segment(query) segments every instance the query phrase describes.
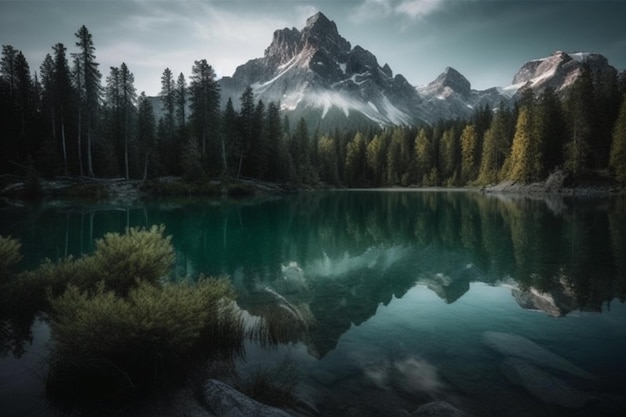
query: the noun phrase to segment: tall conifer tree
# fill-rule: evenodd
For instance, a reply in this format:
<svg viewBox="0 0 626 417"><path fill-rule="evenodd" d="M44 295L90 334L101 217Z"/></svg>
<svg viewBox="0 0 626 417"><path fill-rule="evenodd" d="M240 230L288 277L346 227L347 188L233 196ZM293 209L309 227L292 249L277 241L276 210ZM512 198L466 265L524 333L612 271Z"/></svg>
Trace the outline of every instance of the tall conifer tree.
<svg viewBox="0 0 626 417"><path fill-rule="evenodd" d="M85 26L83 25L75 35L77 39L76 46L80 48L80 52L74 55L78 63L75 69L81 72L80 76L79 93L81 100L78 105L85 108L85 124L87 139L87 172L89 176L94 176L92 150L92 138L96 123L102 88L100 84L101 78L101 74L98 68L99 64L95 61L95 48L91 34ZM79 149L79 157L81 161L81 176L82 174L82 149Z"/></svg>

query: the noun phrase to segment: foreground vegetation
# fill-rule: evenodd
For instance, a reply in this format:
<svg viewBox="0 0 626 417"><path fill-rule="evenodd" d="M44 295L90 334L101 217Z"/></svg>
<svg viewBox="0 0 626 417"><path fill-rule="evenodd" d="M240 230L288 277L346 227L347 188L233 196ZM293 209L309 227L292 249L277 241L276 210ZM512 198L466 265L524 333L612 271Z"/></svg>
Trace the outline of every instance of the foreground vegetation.
<svg viewBox="0 0 626 417"><path fill-rule="evenodd" d="M229 361L242 354L244 333L242 320L233 303L235 294L229 280L200 277L196 282L185 281L171 282L167 278L174 261L173 249L169 237L162 236L165 228L154 226L148 229L128 229L125 234L109 233L97 241L94 254L53 262L47 259L39 268L17 274L16 267L21 258L19 242L10 238L0 237L0 288L2 296L2 317L20 312L44 312L50 323L52 347L46 384L51 399L74 406L82 401L110 401L183 382L197 366L211 359Z"/></svg>

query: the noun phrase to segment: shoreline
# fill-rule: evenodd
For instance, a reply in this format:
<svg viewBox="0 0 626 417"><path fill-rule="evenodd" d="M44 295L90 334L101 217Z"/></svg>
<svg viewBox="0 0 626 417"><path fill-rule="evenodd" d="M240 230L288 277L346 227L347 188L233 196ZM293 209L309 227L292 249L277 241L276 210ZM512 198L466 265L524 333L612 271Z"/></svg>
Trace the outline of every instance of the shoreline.
<svg viewBox="0 0 626 417"><path fill-rule="evenodd" d="M39 201L49 199L65 199L105 201L116 203L127 203L147 199L174 197L251 198L265 197L273 195L281 195L303 191L313 191L388 192L477 192L489 195L506 195L524 197L581 197L597 198L626 195L626 188L606 181L573 183L563 171L557 171L549 176L545 181L526 184L510 181L486 186L444 187L440 186L428 187L417 186L397 187L350 188L325 186L306 186L244 178L237 179L231 178L205 180L201 182L188 182L179 177L163 177L145 181L120 178L105 179L82 177L60 177L49 180L12 177L4 177L0 185L0 198L6 205L12 202Z"/></svg>

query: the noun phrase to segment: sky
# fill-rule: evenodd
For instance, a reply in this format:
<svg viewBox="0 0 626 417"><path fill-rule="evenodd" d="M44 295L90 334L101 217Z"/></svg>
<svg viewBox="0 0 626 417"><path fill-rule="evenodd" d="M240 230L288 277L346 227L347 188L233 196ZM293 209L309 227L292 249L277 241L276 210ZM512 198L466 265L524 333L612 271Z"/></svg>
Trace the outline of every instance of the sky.
<svg viewBox="0 0 626 417"><path fill-rule="evenodd" d="M165 68L170 68L176 77L182 72L188 80L194 60L206 59L219 77L232 75L238 65L262 56L271 42L274 31L285 27L303 29L308 18L319 10L336 23L340 34L354 46L359 45L373 53L381 65L388 63L395 74L400 73L413 85L423 85L433 80L449 65L467 77L475 90L510 84L517 70L527 61L548 56L558 50L569 52L583 51L601 53L620 71L626 69L626 0L291 0L0 0L0 45L11 45L24 53L32 71L38 71L42 61L56 43L63 43L70 53L76 51L74 34L84 24L92 35L104 83L111 66L119 67L124 61L134 75L136 91L156 96L160 89L160 78Z"/></svg>

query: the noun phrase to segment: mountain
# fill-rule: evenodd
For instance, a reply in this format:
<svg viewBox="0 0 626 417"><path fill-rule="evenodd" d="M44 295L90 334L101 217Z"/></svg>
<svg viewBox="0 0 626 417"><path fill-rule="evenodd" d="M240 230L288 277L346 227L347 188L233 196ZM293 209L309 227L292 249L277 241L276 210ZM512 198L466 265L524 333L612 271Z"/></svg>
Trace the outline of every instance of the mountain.
<svg viewBox="0 0 626 417"><path fill-rule="evenodd" d="M232 77L224 77L220 81L223 102L231 98L236 107L243 90L248 86L252 87L256 98L265 101L280 101L282 109L288 111L295 118L303 116L322 125L375 123L380 125L399 124L413 124L429 120L420 113L422 101L418 93L402 75L395 75L387 64L381 66L374 55L360 46L351 47L350 43L340 35L335 23L319 12L307 20L306 25L301 31L293 27L275 31L271 45L265 50L264 57L251 60L237 68Z"/></svg>
<svg viewBox="0 0 626 417"><path fill-rule="evenodd" d="M425 86L417 87L418 92L422 98L423 102L422 107L428 108L431 122L440 119L469 118L476 109L486 106L493 109L499 106L502 101L509 102L509 97L502 94L496 87L480 91L471 89L471 84L463 75L453 68L447 67L435 80Z"/></svg>
<svg viewBox="0 0 626 417"><path fill-rule="evenodd" d="M514 95L523 88L532 88L538 95L546 89L551 88L558 93L563 93L578 79L585 64L590 70L593 78L597 81L608 77L617 79L617 70L609 64L607 58L599 54L586 52L566 53L561 51L557 51L551 56L530 61L524 64L515 75L511 85L502 89L510 95Z"/></svg>
<svg viewBox="0 0 626 417"><path fill-rule="evenodd" d="M394 75L388 64L381 65L373 54L360 46L354 46L339 34L336 24L319 11L309 18L302 30L285 28L274 32L272 41L261 58L253 59L238 67L232 77L225 77L220 80L222 107L230 98L237 109L243 92L250 85L257 100L280 102L282 111L294 121L304 116L311 128L319 127L322 131L340 126L351 127L373 124L381 126L394 125L413 125L425 122L431 124L441 119L470 118L476 109L485 107L495 109L503 103L508 106L519 97L523 89L530 88L539 94L549 87L563 95L581 74L583 66L587 65L596 81L608 77L617 79L617 72L603 55L592 53L566 53L559 50L550 56L525 63L515 75L510 85L482 90L472 89L470 81L455 69L448 67L434 80L425 86L414 87L400 74Z"/></svg>

